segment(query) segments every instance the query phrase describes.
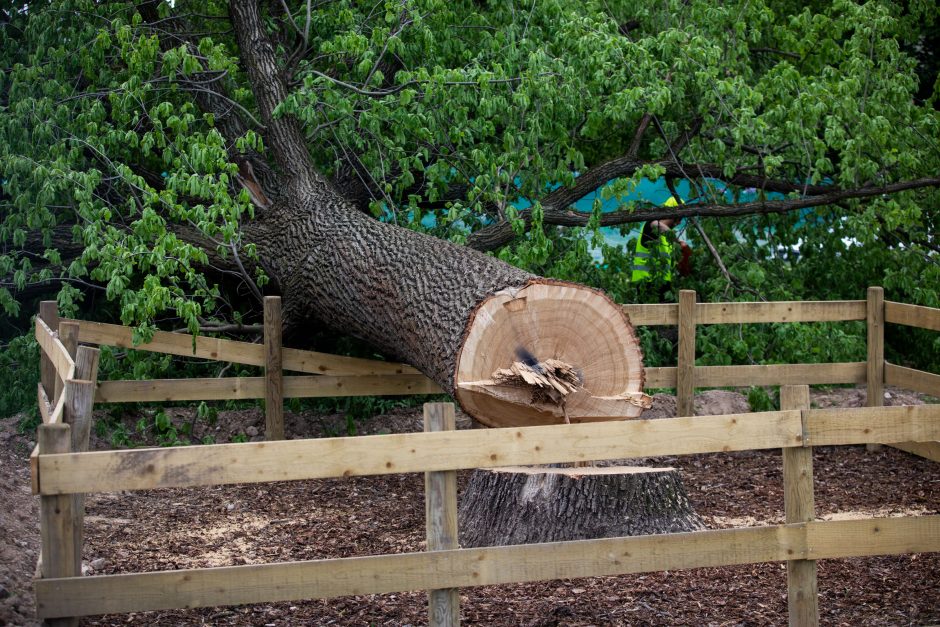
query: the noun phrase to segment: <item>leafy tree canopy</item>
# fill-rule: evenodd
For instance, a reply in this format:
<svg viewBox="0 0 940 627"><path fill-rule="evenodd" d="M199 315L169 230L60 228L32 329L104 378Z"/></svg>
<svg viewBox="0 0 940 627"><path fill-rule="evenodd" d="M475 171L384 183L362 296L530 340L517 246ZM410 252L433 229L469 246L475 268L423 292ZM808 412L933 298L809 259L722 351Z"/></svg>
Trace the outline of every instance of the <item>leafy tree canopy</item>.
<svg viewBox="0 0 940 627"><path fill-rule="evenodd" d="M262 10L289 93L275 113L298 120L314 163L361 209L382 218L486 250L540 273L596 284L623 300L653 299L654 289L629 283L630 251L605 247L603 264L595 263L589 244L604 248L597 227L635 223L674 212L689 219L685 235L696 248L694 276L683 281L709 298L859 298L865 284L884 284L898 298L937 307L940 281L936 235L940 157L935 62L927 58L936 41L936 12L931 1L689 1L550 0L534 3L468 0L300 1L269 0ZM270 130L262 123L232 30L228 4L214 0L145 1L47 0L24 2L0 12L0 305L10 317L32 312L36 297L55 293L67 314L92 298L114 302L124 323L148 326L170 316L190 329L255 316L267 281L264 262L252 244L251 227L279 197L271 176L286 166L269 159ZM572 202L615 179L604 193L617 198L645 177L689 184L695 201L674 210L634 200L609 213L571 211ZM757 190L753 200L741 201L744 188Z"/></svg>

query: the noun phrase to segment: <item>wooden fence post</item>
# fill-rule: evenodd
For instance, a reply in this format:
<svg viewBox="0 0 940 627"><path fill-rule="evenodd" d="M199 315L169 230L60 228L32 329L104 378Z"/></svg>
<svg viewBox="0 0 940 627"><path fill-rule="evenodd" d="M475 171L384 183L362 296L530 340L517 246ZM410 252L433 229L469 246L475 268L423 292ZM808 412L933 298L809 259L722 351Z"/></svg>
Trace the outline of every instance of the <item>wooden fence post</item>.
<svg viewBox="0 0 940 627"><path fill-rule="evenodd" d="M43 578L56 578L77 576L80 572L75 560L75 541L72 511L73 495L42 495L40 501L41 565ZM70 452L70 427L66 424L41 424L38 429L38 443L40 455ZM78 626L78 618L46 619L45 624L59 626Z"/></svg>
<svg viewBox="0 0 940 627"><path fill-rule="evenodd" d="M783 448L783 468L786 523L804 523L815 519L812 447L808 446ZM817 569L815 560L800 560L787 561L788 599L789 625L793 627L813 627L818 625L818 602ZM809 389L808 385L787 385L780 388L781 410L804 410L810 407Z"/></svg>
<svg viewBox="0 0 940 627"><path fill-rule="evenodd" d="M58 333L59 339L72 359L76 357L78 345L78 338L80 327L79 323L73 322L60 322L58 326ZM55 402L57 403L64 389L65 382L61 377L57 377L55 387ZM65 373L59 373L60 375L65 376Z"/></svg>
<svg viewBox="0 0 940 627"><path fill-rule="evenodd" d="M881 407L884 403L884 333L885 320L884 292L882 287L869 287L867 291L867 306L866 310L867 324L867 405L871 407ZM881 449L883 445L877 444L866 444L867 451L875 451Z"/></svg>
<svg viewBox="0 0 940 627"><path fill-rule="evenodd" d="M45 351L40 350L41 366L41 382L47 397L51 405L55 405L57 401L55 396L56 384L56 374L55 367L50 358L46 355ZM59 323L59 319L57 305L57 301L41 301L39 311L39 318L43 320L49 327L52 331L58 329Z"/></svg>
<svg viewBox="0 0 940 627"><path fill-rule="evenodd" d="M282 344L282 329L281 298L276 296L265 296L264 301L264 335L265 357L265 436L267 440L283 440L285 436L284 429L283 399Z"/></svg>
<svg viewBox="0 0 940 627"><path fill-rule="evenodd" d="M677 416L692 416L694 412L693 400L694 396L694 381L696 330L695 314L696 294L695 290L680 290L679 294L678 315L678 336L679 340L677 372Z"/></svg>
<svg viewBox="0 0 940 627"><path fill-rule="evenodd" d="M428 551L446 550L458 548L457 506L457 480L456 471L425 472L426 483L426 530ZM429 623L431 627L454 627L459 625L459 591L455 587L446 589L429 590ZM425 403L424 408L424 432L456 430L455 411L453 403Z"/></svg>
<svg viewBox="0 0 940 627"><path fill-rule="evenodd" d="M75 358L75 375L78 380L69 383L69 388L74 388L69 394L64 405L64 418L71 427L71 451L76 452L84 452L88 450L91 429L93 425L93 412L94 398L97 382L97 374L100 355L99 349L86 346L78 346ZM76 560L80 574L81 571L85 506L85 494L74 494L73 512Z"/></svg>

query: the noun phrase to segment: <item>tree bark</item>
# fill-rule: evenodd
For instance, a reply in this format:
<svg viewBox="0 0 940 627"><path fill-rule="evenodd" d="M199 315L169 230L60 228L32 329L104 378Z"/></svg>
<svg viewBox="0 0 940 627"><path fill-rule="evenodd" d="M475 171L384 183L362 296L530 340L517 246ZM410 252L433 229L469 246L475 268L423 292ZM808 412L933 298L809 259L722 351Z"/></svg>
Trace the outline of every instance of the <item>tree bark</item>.
<svg viewBox="0 0 940 627"><path fill-rule="evenodd" d="M273 115L288 93L256 2L231 0L230 9L234 30L265 127L265 138L284 179L283 195L258 221L244 228L246 240L256 243L260 258L279 286L286 320L317 319L334 328L362 338L385 353L413 365L458 398L469 414L493 426L583 420L620 418L638 415L643 406L641 357L635 335L620 307L593 289L545 280L479 252L376 220L365 215L313 166L298 122L291 115ZM533 395L540 397L537 382L522 394L506 396L504 386L491 387L485 383L496 370L511 367L519 350L539 355L534 367L549 359L564 363L571 372L581 372L579 382L547 405L531 408ZM588 339L586 332L592 332L592 354L580 350ZM478 384L473 390L460 387L463 382ZM568 312L564 316L550 315L552 309ZM523 416L523 423L511 421L518 412ZM528 312L521 316L510 315L518 310ZM599 362L594 352L605 355Z"/></svg>
<svg viewBox="0 0 940 627"><path fill-rule="evenodd" d="M702 529L703 524L690 505L678 472L671 468L614 467L546 468L511 467L474 471L461 497L459 513L460 544L463 548L681 532Z"/></svg>

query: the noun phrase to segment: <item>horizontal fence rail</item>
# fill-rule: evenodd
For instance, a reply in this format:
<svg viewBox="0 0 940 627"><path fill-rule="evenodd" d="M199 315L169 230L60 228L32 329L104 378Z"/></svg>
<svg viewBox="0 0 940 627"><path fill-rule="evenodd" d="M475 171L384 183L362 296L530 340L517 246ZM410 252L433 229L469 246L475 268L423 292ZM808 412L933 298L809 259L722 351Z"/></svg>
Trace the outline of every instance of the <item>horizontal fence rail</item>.
<svg viewBox="0 0 940 627"><path fill-rule="evenodd" d="M452 588L581 577L614 575L802 559L821 559L934 551L940 544L940 516L832 521L646 536L456 550L296 562L87 577L37 580L38 614L42 618L267 602L400 592L436 588Z"/></svg>
<svg viewBox="0 0 940 627"><path fill-rule="evenodd" d="M265 366L264 345L224 339L159 331L154 332L152 341L134 345L132 336L133 329L118 325L78 320L67 320L80 324L79 341L96 344L189 357L196 357L245 365ZM283 348L283 366L285 370L309 373L352 376L365 375L379 375L420 374L413 367L403 364L334 355L323 353Z"/></svg>
<svg viewBox="0 0 940 627"><path fill-rule="evenodd" d="M260 399L265 397L265 377L226 377L222 378L104 381L98 384L95 401L101 403L187 401ZM444 392L437 384L420 374L401 374L392 376L384 375L337 376L328 375L283 377L283 393L284 398L342 397L347 396L437 394Z"/></svg>
<svg viewBox="0 0 940 627"><path fill-rule="evenodd" d="M768 323L801 322L824 322L866 320L866 301L800 301L705 303L696 304L694 319L695 324ZM632 324L642 326L662 326L677 325L679 321L678 304L635 304L637 305L622 305Z"/></svg>
<svg viewBox="0 0 940 627"><path fill-rule="evenodd" d="M940 404L876 408L797 410L713 416L530 427L267 442L44 455L39 458L40 494L84 493L372 475L691 454L837 444L920 442L940 439Z"/></svg>
<svg viewBox="0 0 940 627"><path fill-rule="evenodd" d="M885 318L886 322L927 329L936 331L940 331L940 317L937 309L927 307L889 301L885 301Z"/></svg>

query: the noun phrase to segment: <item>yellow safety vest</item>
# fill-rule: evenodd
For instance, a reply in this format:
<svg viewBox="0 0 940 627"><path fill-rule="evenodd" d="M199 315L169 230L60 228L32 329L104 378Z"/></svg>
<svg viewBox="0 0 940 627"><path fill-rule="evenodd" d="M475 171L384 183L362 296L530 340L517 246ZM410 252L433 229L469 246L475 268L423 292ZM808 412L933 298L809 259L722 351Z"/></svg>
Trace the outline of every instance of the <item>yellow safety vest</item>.
<svg viewBox="0 0 940 627"><path fill-rule="evenodd" d="M655 249L652 251L642 244L642 230L640 236L636 240L636 249L632 269L632 282L648 281L651 277L649 264L652 257L657 259L656 265L665 269L664 279L667 283L672 281L672 257L673 247L664 234L660 235Z"/></svg>

